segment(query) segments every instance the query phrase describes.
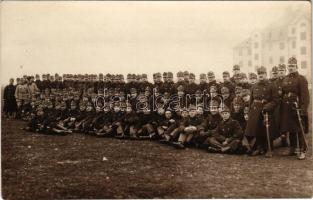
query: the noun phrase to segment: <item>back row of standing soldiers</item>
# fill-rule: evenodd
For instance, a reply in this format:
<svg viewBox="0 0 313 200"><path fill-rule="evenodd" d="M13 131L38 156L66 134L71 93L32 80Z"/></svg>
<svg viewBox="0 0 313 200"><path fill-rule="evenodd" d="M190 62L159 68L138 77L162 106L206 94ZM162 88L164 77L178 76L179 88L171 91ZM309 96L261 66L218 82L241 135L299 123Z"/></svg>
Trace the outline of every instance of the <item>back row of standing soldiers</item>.
<svg viewBox="0 0 313 200"><path fill-rule="evenodd" d="M269 147L266 135L266 125L269 125L270 142L273 146L273 140L279 138L283 144L291 146L288 155L294 155L298 146L297 157L304 160L307 147L303 132L308 133L308 117L307 113L309 101L308 83L304 76L300 75L297 70L297 60L293 57L288 60L287 68L284 64L272 68L270 80L267 76L266 68L261 66L257 70L257 74L250 73L248 78L245 73L241 73L238 65L233 66L233 77L228 71L223 72L223 82L217 82L214 73L200 74L200 83L196 83L194 74L186 71L177 73L177 83L173 79L173 73L168 72L160 73L153 74L154 83L148 82L147 75L128 74L126 84L122 74L112 75L74 75L68 74L51 76L44 74L41 81L39 75L21 78L17 79L17 85L13 85L13 78L4 91L4 112L9 116L16 112L15 117L29 120L27 130L50 133L67 133L75 131L105 136L157 139L183 149L187 145L193 145L206 148L210 151L235 153L244 152L254 155L264 154L269 157ZM264 113L269 115L268 121L264 121ZM305 126L302 133L300 121Z"/></svg>

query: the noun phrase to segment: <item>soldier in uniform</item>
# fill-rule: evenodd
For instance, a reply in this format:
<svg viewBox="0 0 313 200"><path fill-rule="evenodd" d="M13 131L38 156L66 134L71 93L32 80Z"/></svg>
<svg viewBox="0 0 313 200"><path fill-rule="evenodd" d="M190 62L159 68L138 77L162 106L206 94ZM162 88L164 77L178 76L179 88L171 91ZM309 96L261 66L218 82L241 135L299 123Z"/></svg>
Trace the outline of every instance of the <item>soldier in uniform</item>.
<svg viewBox="0 0 313 200"><path fill-rule="evenodd" d="M184 73L182 71L178 71L180 72L177 72L176 77L177 75L177 82L176 82L174 87L177 88L179 84L180 85L185 85L184 78Z"/></svg>
<svg viewBox="0 0 313 200"><path fill-rule="evenodd" d="M279 67L276 66L272 67L271 76L271 78L269 80L270 82L275 83L278 77L278 68Z"/></svg>
<svg viewBox="0 0 313 200"><path fill-rule="evenodd" d="M289 132L281 132L281 130L279 126L280 124L280 117L281 115L280 110L282 102L283 97L282 93L283 81L286 75L286 68L285 64L279 64L278 67L277 74L277 78L275 82L275 85L278 91L279 97L279 103L276 110L275 109L275 114L278 127L278 129L280 132L281 145L284 147L286 147L288 146L288 142L287 138L289 138Z"/></svg>
<svg viewBox="0 0 313 200"><path fill-rule="evenodd" d="M193 137L197 135L201 124L202 122L198 116L197 115L197 111L195 106L194 105L190 105L189 109L190 109L189 113L189 117L184 123L184 128L182 132L180 132L178 140L178 143L175 143L177 147L182 148L184 148L186 144L187 145L190 145L192 141Z"/></svg>
<svg viewBox="0 0 313 200"><path fill-rule="evenodd" d="M187 94L193 95L194 93L195 95L196 89L197 91L198 86L195 82L195 74L191 73L189 75L189 82L187 86Z"/></svg>
<svg viewBox="0 0 313 200"><path fill-rule="evenodd" d="M8 84L4 89L4 93L3 96L4 104L3 109L5 116L9 118L13 118L15 117L15 113L17 108L15 96L14 97L15 93L14 79L12 77L10 80L9 86Z"/></svg>
<svg viewBox="0 0 313 200"><path fill-rule="evenodd" d="M220 91L219 86L219 85L216 80L215 77L215 75L213 71L209 71L207 74L208 80L208 88L211 88L211 86L215 86L217 90L218 93Z"/></svg>
<svg viewBox="0 0 313 200"><path fill-rule="evenodd" d="M275 88L267 79L266 67L261 66L257 71L259 81L253 87L251 91L250 107L249 112L249 119L245 131L245 135L249 137L256 137L256 143L257 149L251 155L257 155L262 154L266 151L265 157L270 157L272 156L268 150L267 134L263 114L265 113L269 114L270 131L269 131L271 143L275 132L273 124L275 123L272 113L277 105L278 101L278 94Z"/></svg>
<svg viewBox="0 0 313 200"><path fill-rule="evenodd" d="M289 155L294 155L294 150L297 146L298 141L299 143L300 152L298 155L298 159L305 159L305 154L306 150L304 133L301 135L301 129L297 114L295 109L300 108L300 118L303 123L304 121L304 132L307 133L308 129L307 119L308 115L307 112L310 99L309 96L308 83L305 77L299 74L297 70L298 69L297 62L296 58L292 57L288 59L288 64L287 68L290 73L283 79L282 86L282 97L281 112L280 124L281 132L289 132L290 148Z"/></svg>
<svg viewBox="0 0 313 200"><path fill-rule="evenodd" d="M199 129L199 134L196 138L197 143L201 146L205 148L207 148L209 143L209 138L212 137L215 132L218 125L221 122L222 118L219 112L219 102L215 101L216 100L211 100L209 103L209 108L210 112L207 116L202 122Z"/></svg>
<svg viewBox="0 0 313 200"><path fill-rule="evenodd" d="M235 86L233 82L231 81L229 72L228 71L224 71L222 75L223 77L223 81L220 86L223 87L227 87L229 91L229 93L232 99L234 95Z"/></svg>
<svg viewBox="0 0 313 200"><path fill-rule="evenodd" d="M251 87L257 82L257 75L254 73L249 73L249 83Z"/></svg>
<svg viewBox="0 0 313 200"><path fill-rule="evenodd" d="M235 120L231 118L231 116L229 108L225 106L221 111L221 115L223 120L219 123L213 136L209 138L209 145L208 150L209 152L213 150L214 152L231 153L238 153L240 150L241 141L243 134L242 128L241 127L239 123Z"/></svg>
<svg viewBox="0 0 313 200"><path fill-rule="evenodd" d="M208 90L208 86L206 74L205 73L201 73L199 78L200 78L199 88L203 94L204 93L205 93L206 90Z"/></svg>
<svg viewBox="0 0 313 200"><path fill-rule="evenodd" d="M234 65L233 68L233 77L230 78L231 82L232 82L236 85L238 82L238 78L237 78L240 73L240 66L238 65Z"/></svg>
<svg viewBox="0 0 313 200"><path fill-rule="evenodd" d="M162 90L163 92L167 92L171 94L175 93L174 92L174 90L173 73L171 72L164 72L163 75L164 82L162 86Z"/></svg>

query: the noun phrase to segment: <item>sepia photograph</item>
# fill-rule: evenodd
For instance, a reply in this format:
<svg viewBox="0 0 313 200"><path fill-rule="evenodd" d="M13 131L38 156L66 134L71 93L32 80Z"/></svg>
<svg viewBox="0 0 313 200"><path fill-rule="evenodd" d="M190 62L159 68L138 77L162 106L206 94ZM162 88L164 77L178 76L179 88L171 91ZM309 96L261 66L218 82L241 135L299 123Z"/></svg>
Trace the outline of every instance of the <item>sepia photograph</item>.
<svg viewBox="0 0 313 200"><path fill-rule="evenodd" d="M310 1L19 1L0 1L0 67L1 103L1 198L10 200L59 199L226 199L313 198L312 117L312 6Z"/></svg>

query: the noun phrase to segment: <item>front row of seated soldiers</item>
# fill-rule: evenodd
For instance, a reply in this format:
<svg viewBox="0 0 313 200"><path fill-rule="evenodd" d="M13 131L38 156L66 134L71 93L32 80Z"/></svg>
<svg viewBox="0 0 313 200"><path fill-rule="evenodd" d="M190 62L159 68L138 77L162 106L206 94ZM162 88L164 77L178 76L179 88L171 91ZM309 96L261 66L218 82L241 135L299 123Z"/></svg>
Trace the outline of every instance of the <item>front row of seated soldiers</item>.
<svg viewBox="0 0 313 200"><path fill-rule="evenodd" d="M95 135L101 137L109 137L139 139L145 139L158 140L172 145L178 148L183 148L187 145L205 148L210 151L219 152L239 153L245 150L241 144L244 129L237 120L232 119L231 114L231 110L226 106L219 107L220 105L216 100L211 100L209 108L209 112L205 112L201 106L190 105L188 109L187 108L177 109L176 111L169 109L159 108L155 111L145 108L137 111L128 103L115 103L113 105L98 103L96 108L91 101L77 103L73 101L68 105L63 101L54 105L50 101L37 105L31 114L31 118L25 130L39 132L50 134L66 134L76 132Z"/></svg>

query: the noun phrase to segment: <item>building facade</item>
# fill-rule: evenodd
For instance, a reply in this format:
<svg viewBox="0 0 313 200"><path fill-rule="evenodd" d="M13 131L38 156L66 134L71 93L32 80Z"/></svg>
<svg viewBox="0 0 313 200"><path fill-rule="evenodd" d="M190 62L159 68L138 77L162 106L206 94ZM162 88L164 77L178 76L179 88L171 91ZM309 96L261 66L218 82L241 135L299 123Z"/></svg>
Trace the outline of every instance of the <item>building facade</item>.
<svg viewBox="0 0 313 200"><path fill-rule="evenodd" d="M293 11L288 11L284 17L262 30L256 30L252 32L249 38L235 46L233 49L233 60L234 64L238 64L242 69L242 71L249 72L255 72L255 69L259 66L266 66L268 73L273 66L277 66L282 63L287 64L288 59L293 56L297 58L299 72L307 77L307 81L311 81L311 17L309 14L305 14L299 10L295 10Z"/></svg>

